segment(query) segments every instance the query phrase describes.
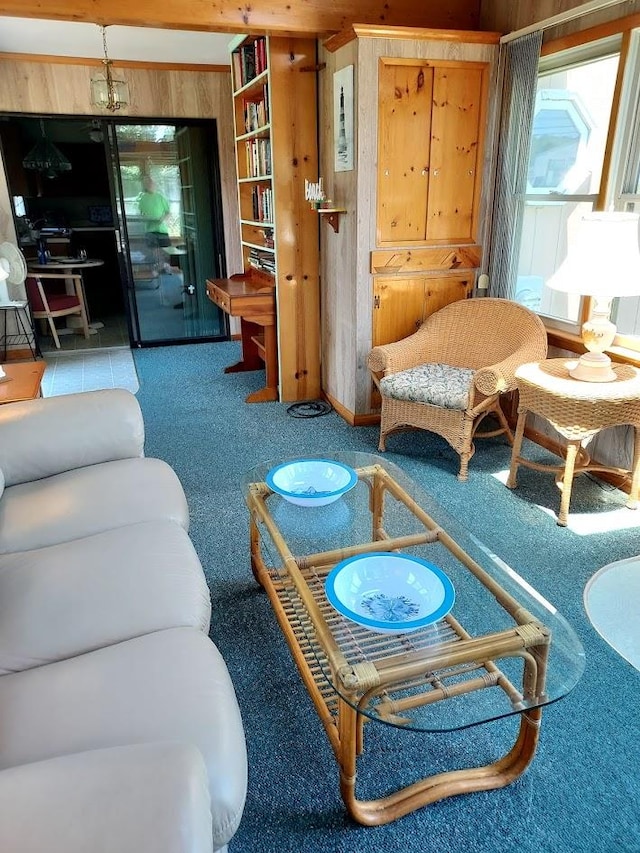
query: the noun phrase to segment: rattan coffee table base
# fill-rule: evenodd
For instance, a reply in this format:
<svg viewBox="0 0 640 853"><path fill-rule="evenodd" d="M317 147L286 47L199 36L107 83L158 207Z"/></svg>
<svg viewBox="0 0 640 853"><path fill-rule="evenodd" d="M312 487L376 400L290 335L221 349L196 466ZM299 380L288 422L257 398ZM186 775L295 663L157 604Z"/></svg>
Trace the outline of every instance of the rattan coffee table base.
<svg viewBox="0 0 640 853"><path fill-rule="evenodd" d="M285 591L285 583L277 572L266 568L259 553L254 552L252 558L253 573L266 590L276 617L309 694L327 735L339 767L341 796L350 816L360 824L371 826L389 823L423 806L456 795L504 787L519 777L531 762L537 747L541 715L540 707L521 713L519 731L515 742L500 760L484 766L448 771L429 776L388 795L374 800L359 800L356 793L357 761L364 749L364 725L369 719L338 695L328 681L318 661L323 652L320 645L312 642L309 621L305 625L306 611L301 599L297 604L290 588Z"/></svg>

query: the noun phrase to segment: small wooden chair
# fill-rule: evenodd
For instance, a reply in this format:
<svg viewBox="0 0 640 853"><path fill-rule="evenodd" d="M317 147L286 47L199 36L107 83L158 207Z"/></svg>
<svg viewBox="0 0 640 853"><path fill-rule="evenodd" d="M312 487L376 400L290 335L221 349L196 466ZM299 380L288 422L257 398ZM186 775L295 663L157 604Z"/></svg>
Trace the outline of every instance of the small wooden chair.
<svg viewBox="0 0 640 853"><path fill-rule="evenodd" d="M60 349L60 342L54 320L58 317L76 314L80 315L85 339L88 339L90 335L81 277L79 274L59 273L40 273L28 275L25 283L32 313L34 319L47 320L57 349ZM64 292L47 292L46 284L48 280L66 281L73 281L75 293L71 294Z"/></svg>

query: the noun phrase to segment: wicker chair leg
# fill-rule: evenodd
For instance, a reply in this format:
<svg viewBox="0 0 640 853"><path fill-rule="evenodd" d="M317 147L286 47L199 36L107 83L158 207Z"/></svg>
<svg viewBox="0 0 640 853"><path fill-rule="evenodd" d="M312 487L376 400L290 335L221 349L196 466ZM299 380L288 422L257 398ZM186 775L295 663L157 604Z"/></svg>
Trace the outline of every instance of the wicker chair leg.
<svg viewBox="0 0 640 853"><path fill-rule="evenodd" d="M459 472L456 478L460 481L463 482L468 480L468 467L470 456L469 452L461 452L460 457L461 463Z"/></svg>
<svg viewBox="0 0 640 853"><path fill-rule="evenodd" d="M462 448L459 452L461 463L459 472L457 477L459 481L466 481L468 478L468 467L469 461L474 451L472 441L474 429L474 420L465 415L462 426L462 433L463 439L462 444Z"/></svg>

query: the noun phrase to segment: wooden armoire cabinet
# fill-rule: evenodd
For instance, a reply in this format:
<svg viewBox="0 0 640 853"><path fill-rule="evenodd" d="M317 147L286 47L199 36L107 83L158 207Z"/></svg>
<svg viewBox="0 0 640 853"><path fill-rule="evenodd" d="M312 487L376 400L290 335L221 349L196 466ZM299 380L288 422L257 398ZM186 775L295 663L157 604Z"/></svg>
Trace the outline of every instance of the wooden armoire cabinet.
<svg viewBox="0 0 640 853"><path fill-rule="evenodd" d="M352 423L369 422L373 417L377 403L365 362L371 347L410 335L427 316L452 301L471 296L482 257L486 196L483 192L489 171L486 140L494 118L488 95L496 64L499 34L355 25L350 32L328 39L321 57L327 66L321 78L321 170L331 199L347 211L338 235L321 230L321 269L323 388L336 408ZM334 137L333 74L350 65L354 66L354 170L347 172L334 170L333 141Z"/></svg>
<svg viewBox="0 0 640 853"><path fill-rule="evenodd" d="M481 160L488 71L487 63L433 61L385 57L380 59L378 75L377 245L381 246L426 245L437 243L471 242L475 239L480 185L477 161Z"/></svg>

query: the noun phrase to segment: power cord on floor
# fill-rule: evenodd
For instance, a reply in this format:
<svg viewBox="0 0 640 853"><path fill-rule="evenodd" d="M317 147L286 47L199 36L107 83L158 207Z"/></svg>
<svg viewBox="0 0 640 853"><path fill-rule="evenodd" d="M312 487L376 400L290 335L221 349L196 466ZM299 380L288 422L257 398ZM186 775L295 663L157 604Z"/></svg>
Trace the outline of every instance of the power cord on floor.
<svg viewBox="0 0 640 853"><path fill-rule="evenodd" d="M321 400L311 400L294 403L287 408L287 412L290 416L298 418L312 418L328 414L332 409L330 404Z"/></svg>

